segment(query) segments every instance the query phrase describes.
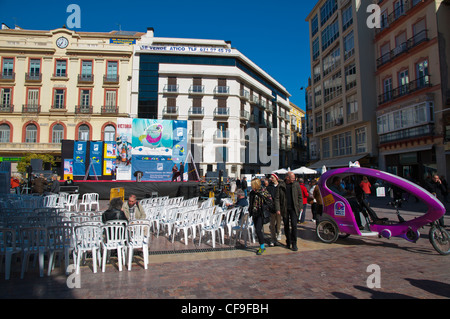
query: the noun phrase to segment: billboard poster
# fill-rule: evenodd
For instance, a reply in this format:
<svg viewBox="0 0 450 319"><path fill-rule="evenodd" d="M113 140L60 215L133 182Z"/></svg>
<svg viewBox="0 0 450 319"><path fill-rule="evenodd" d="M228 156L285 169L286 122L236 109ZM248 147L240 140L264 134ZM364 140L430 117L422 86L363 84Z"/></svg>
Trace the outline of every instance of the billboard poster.
<svg viewBox="0 0 450 319"><path fill-rule="evenodd" d="M133 119L129 118L117 118L117 129L116 152L116 180L132 180L132 131Z"/></svg>
<svg viewBox="0 0 450 319"><path fill-rule="evenodd" d="M116 159L117 154L116 152L117 146L116 142L105 142L104 145L104 158L107 159Z"/></svg>
<svg viewBox="0 0 450 319"><path fill-rule="evenodd" d="M103 142L92 142L91 140L90 145L90 158L89 175L92 176L101 176L102 174L102 166L103 146Z"/></svg>
<svg viewBox="0 0 450 319"><path fill-rule="evenodd" d="M86 172L86 165L85 167L86 160L87 142L83 141L77 141L74 143L74 147L73 168L73 175L76 176L84 176Z"/></svg>
<svg viewBox="0 0 450 319"><path fill-rule="evenodd" d="M172 169L176 163L179 168L181 163L185 164L187 152L187 121L154 120L150 119L134 119L132 126L132 175L135 176L138 172L142 172L142 181L172 181Z"/></svg>
<svg viewBox="0 0 450 319"><path fill-rule="evenodd" d="M103 159L104 157L103 166L103 175L107 176L111 176L115 167L117 152L116 153L117 146L116 142L105 142L104 145L104 154Z"/></svg>
<svg viewBox="0 0 450 319"><path fill-rule="evenodd" d="M73 159L64 159L64 177L63 175L64 180L67 180L69 176L72 180L73 178L73 163L74 163Z"/></svg>

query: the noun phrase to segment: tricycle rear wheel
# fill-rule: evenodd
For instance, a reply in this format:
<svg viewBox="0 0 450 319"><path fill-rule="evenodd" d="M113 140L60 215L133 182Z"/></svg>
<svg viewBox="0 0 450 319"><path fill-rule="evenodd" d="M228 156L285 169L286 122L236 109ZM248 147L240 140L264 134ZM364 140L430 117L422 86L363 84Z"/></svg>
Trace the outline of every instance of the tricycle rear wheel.
<svg viewBox="0 0 450 319"><path fill-rule="evenodd" d="M330 244L336 242L339 236L339 229L337 225L333 220L329 219L323 219L317 224L316 229L316 234L321 241L325 243Z"/></svg>
<svg viewBox="0 0 450 319"><path fill-rule="evenodd" d="M429 235L429 239L432 245L435 249L438 252L442 255L450 255L450 238L449 234L444 228L439 226L433 225L430 230Z"/></svg>

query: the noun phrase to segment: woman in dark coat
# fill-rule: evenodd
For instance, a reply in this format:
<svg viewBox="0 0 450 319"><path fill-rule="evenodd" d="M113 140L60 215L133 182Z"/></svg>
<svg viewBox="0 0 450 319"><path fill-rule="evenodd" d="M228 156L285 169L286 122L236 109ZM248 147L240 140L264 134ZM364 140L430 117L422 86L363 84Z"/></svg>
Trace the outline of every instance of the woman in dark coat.
<svg viewBox="0 0 450 319"><path fill-rule="evenodd" d="M105 223L108 221L113 220L123 220L127 222L129 222L128 221L125 214L122 210L123 202L121 198L113 198L110 202L108 210L105 211L102 215L102 222Z"/></svg>
<svg viewBox="0 0 450 319"><path fill-rule="evenodd" d="M270 194L261 184L261 180L256 178L251 181L252 190L249 197L249 213L253 220L260 247L257 252L257 255L262 255L265 251L265 245L263 229L263 205L265 200L267 205L273 201L273 200Z"/></svg>

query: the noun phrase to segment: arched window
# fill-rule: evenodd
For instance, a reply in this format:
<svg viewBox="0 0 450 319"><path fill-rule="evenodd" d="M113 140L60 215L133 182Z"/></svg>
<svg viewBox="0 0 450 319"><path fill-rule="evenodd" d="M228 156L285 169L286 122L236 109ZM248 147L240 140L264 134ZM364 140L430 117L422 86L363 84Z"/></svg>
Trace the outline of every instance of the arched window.
<svg viewBox="0 0 450 319"><path fill-rule="evenodd" d="M64 129L63 125L59 124L57 124L53 126L52 131L52 143L61 143L64 137Z"/></svg>
<svg viewBox="0 0 450 319"><path fill-rule="evenodd" d="M79 126L78 131L78 140L81 141L89 141L90 131L89 125L83 124Z"/></svg>
<svg viewBox="0 0 450 319"><path fill-rule="evenodd" d="M114 142L116 137L116 131L114 126L112 125L107 125L104 130L104 141L107 142Z"/></svg>
<svg viewBox="0 0 450 319"><path fill-rule="evenodd" d="M0 127L0 143L9 143L10 141L10 126L7 124L1 124Z"/></svg>
<svg viewBox="0 0 450 319"><path fill-rule="evenodd" d="M34 124L31 124L27 125L25 134L25 143L36 143L37 141L37 131L38 133L37 126Z"/></svg>

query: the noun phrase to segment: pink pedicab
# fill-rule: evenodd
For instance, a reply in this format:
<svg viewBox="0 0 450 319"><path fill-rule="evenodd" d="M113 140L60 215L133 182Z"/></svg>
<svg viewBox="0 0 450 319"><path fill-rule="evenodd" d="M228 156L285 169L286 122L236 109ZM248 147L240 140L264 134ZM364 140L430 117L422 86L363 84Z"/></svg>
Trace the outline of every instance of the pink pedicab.
<svg viewBox="0 0 450 319"><path fill-rule="evenodd" d="M320 178L318 184L323 201L323 214L317 223L316 232L319 239L325 243L333 243L340 237L347 237L353 235L366 237L375 236L386 238L399 237L415 243L420 237L419 229L428 224L437 225L436 221L445 215L446 210L442 203L432 194L423 188L405 179L379 170L357 167L349 167L328 171ZM390 185L391 189L408 192L423 202L427 207L426 213L406 222L399 214L398 204L402 200L398 198L390 203L397 209L398 220L392 221L387 218L379 218L363 195L358 196L358 184L364 175L382 184ZM342 193L342 188L333 186L332 182L345 177L354 181L354 196L348 196L350 193ZM444 251L440 250L432 243L436 250L444 255L450 253L448 232L440 239L445 247Z"/></svg>

